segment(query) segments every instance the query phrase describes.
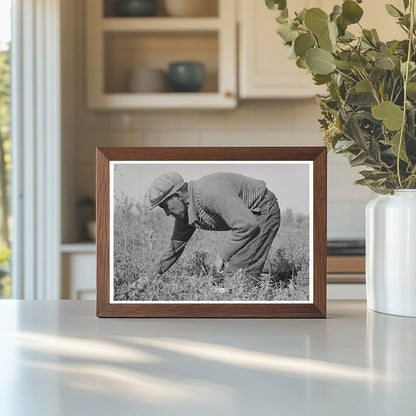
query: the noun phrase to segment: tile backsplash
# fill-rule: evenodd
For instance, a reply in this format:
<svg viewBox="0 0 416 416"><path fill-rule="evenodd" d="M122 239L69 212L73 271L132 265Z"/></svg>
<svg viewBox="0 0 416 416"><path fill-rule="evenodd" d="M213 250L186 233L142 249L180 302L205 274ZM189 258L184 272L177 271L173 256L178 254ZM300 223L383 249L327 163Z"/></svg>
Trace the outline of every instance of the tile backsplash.
<svg viewBox="0 0 416 416"><path fill-rule="evenodd" d="M321 145L321 132L317 121L320 115L315 99L310 100L274 101L257 101L241 103L237 109L230 111L156 111L117 113L102 113L79 109L75 119L77 148L82 150L76 154L78 195L94 195L95 146L306 146ZM374 196L367 188L353 184L358 177L359 168L353 170L345 159L330 152L328 158L328 237L332 239L355 239L364 237L364 210L366 202Z"/></svg>

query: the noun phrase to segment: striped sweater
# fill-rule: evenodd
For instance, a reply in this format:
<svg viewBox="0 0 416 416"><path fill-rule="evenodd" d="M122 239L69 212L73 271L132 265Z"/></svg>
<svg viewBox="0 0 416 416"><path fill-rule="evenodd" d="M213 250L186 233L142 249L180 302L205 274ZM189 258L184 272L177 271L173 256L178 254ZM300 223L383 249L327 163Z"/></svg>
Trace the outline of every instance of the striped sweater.
<svg viewBox="0 0 416 416"><path fill-rule="evenodd" d="M259 228L255 215L259 210L258 206L267 191L266 185L263 181L232 173L214 173L188 183L189 200L188 211L188 221L175 220L175 224L170 243L157 262L158 268L157 272L162 273L169 269L180 256L196 228L213 231L231 231L230 235L224 246L219 249L218 253L223 260L227 261L244 245L258 234Z"/></svg>

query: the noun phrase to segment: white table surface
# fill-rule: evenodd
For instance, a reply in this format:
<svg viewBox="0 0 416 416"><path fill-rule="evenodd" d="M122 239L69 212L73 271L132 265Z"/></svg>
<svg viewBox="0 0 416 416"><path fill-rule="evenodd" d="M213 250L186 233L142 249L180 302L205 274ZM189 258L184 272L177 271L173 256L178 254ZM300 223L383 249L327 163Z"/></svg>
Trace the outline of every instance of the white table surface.
<svg viewBox="0 0 416 416"><path fill-rule="evenodd" d="M0 301L0 416L129 415L332 415L394 415L403 416L416 414L416 319L391 316L367 311L363 301L329 301L327 320L203 319L100 319L95 317L95 301Z"/></svg>

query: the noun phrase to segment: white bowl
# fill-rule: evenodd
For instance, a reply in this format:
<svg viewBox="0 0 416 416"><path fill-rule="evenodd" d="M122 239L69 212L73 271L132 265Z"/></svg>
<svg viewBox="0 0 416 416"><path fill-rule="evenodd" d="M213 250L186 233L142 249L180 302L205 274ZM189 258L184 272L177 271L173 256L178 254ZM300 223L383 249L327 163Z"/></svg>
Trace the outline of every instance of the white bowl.
<svg viewBox="0 0 416 416"><path fill-rule="evenodd" d="M175 17L181 17L214 16L218 15L218 0L165 0L165 7L168 15Z"/></svg>
<svg viewBox="0 0 416 416"><path fill-rule="evenodd" d="M167 75L165 71L160 69L146 68L137 68L130 71L128 79L128 91L134 93L156 93L165 92L167 89Z"/></svg>

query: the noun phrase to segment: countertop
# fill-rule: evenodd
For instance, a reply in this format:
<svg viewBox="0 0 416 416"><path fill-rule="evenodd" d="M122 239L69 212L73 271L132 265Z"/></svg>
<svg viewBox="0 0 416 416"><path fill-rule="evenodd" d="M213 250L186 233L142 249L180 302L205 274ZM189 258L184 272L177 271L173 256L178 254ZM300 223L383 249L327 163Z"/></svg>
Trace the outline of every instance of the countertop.
<svg viewBox="0 0 416 416"><path fill-rule="evenodd" d="M99 319L95 317L95 301L0 301L0 415L8 416L123 415L272 415L416 415L416 319L379 314L368 310L363 301L328 301L328 319Z"/></svg>

